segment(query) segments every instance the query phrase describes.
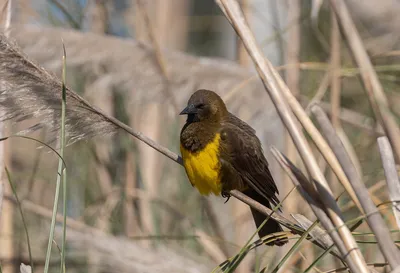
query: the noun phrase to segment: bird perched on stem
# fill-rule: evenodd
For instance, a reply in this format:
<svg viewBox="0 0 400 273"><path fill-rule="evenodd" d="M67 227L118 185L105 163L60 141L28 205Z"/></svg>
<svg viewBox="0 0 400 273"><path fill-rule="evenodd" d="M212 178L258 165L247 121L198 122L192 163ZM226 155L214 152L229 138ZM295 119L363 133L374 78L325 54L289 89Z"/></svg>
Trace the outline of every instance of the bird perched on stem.
<svg viewBox="0 0 400 273"><path fill-rule="evenodd" d="M255 130L246 123L228 111L224 102L215 92L207 90L198 90L190 97L187 107L179 114L187 116L187 120L181 131L180 140L180 148L184 167L191 184L203 195L216 194L229 199L231 190L239 190L270 209L272 205L276 206L279 202L277 196L278 190L271 174L259 140L255 134ZM281 227L278 222L270 218L258 233L261 238L272 233L282 231ZM251 207L252 216L258 228L267 217ZM280 238L268 244L281 246L287 242L287 238Z"/></svg>

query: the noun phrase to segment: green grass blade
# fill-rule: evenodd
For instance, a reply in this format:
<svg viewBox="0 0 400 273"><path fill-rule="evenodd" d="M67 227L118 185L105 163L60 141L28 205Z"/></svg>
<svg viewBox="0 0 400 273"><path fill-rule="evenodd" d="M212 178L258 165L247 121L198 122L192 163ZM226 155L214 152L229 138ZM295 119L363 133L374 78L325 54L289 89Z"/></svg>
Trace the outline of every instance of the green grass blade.
<svg viewBox="0 0 400 273"><path fill-rule="evenodd" d="M5 169L7 175L8 181L15 197L17 204L18 209L20 213L24 229L26 236L28 248L29 258L30 260L31 272L34 272L33 261L31 247L29 235L27 226L26 222L22 209L21 203L18 197L16 189L14 184L12 181L11 176L6 166ZM0 273L1 273L1 266L0 268Z"/></svg>
<svg viewBox="0 0 400 273"><path fill-rule="evenodd" d="M67 214L67 179L66 169L62 169L63 163L61 159L59 159L59 169L64 170L62 179L63 185L63 217L64 215L63 224L62 246L61 253L61 272L65 272L65 262L66 240L66 224L67 218L66 220ZM66 52L64 42L63 45L63 58L62 81L62 104L61 127L61 158L64 154L65 142L65 124L66 102L66 84L65 86L66 80Z"/></svg>
<svg viewBox="0 0 400 273"><path fill-rule="evenodd" d="M58 172L57 177L55 193L54 201L53 206L51 222L50 229L48 244L47 248L45 264L44 273L48 273L49 266L51 253L54 235L55 224L56 222L56 218L58 206L59 196L61 181L61 172Z"/></svg>
<svg viewBox="0 0 400 273"><path fill-rule="evenodd" d="M318 223L320 221L316 220L318 221L314 221L314 222L302 235L291 248L286 254L279 262L272 272L274 273L278 272L281 267L285 264L294 253L297 249L299 249L301 243L306 239L308 235L311 231Z"/></svg>
<svg viewBox="0 0 400 273"><path fill-rule="evenodd" d="M315 259L311 265L307 268L306 269L303 273L307 273L311 271L317 263L323 259L332 249L335 245L333 243L331 246L326 249L322 254ZM350 230L353 231L359 227L362 223L361 219L360 221L351 227Z"/></svg>
<svg viewBox="0 0 400 273"><path fill-rule="evenodd" d="M250 251L258 245L257 243L255 247L251 244L251 242L254 237L258 232L267 222L270 218L272 214L266 216L266 218L264 221L253 234L248 240L244 246L241 249L238 254L221 264L216 268L212 271L215 272L218 268L222 268L222 272L229 273L234 272L239 265L240 263ZM296 188L297 187L292 187L292 188L277 206L272 210L273 212L271 213L275 213L282 205L282 204L288 197ZM261 240L262 242L262 238L260 238Z"/></svg>
<svg viewBox="0 0 400 273"><path fill-rule="evenodd" d="M26 136L20 135L11 135L11 136L0 138L0 142L3 141L4 141L10 138L21 138L31 140L39 143L48 148L57 155L60 160L62 160L65 169L66 167L66 163L59 153L53 148L49 145L44 142L34 138Z"/></svg>
<svg viewBox="0 0 400 273"><path fill-rule="evenodd" d="M47 250L45 264L44 273L48 273L50 260L55 228L56 218L58 207L59 198L61 185L61 181L63 176L63 160L59 159L55 194L51 222L50 231ZM64 51L63 58L63 75L62 98L62 103L61 124L60 153L60 157L62 158L64 157L65 135L65 109L66 103L65 72L65 59L66 61L65 47L63 46ZM61 254L61 272L63 272L65 261L65 240L66 231L65 220L66 215L64 212L63 235L63 242ZM65 182L64 180L63 188L67 189L66 188ZM66 203L66 199L64 197L64 204ZM64 190L64 195L66 195L66 190ZM64 211L65 213L66 206L64 206Z"/></svg>

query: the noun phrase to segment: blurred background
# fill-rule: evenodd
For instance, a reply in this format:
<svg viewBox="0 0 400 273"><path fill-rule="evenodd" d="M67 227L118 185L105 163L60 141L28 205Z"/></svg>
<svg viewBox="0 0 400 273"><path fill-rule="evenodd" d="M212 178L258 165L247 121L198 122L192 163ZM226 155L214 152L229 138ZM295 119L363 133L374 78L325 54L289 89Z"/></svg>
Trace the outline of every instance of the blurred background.
<svg viewBox="0 0 400 273"><path fill-rule="evenodd" d="M179 152L179 133L185 119L178 114L194 91L201 88L214 90L226 101L229 110L254 127L262 143L283 200L293 186L272 157L269 149L273 144L301 167L301 162L283 127L244 47L214 1L208 0L13 0L10 38L34 61L60 77L62 66L62 40L67 52L67 84L76 92L101 109L175 152ZM68 223L67 272L209 272L220 263L237 253L256 230L248 207L233 198L226 204L218 197L203 198L188 182L182 167L145 145L122 132L111 136L101 136L72 144L65 150L68 169ZM307 111L310 101L320 102L328 114L377 204L388 200L376 139L382 129L376 125L369 103L358 77L359 73L343 40L328 4L321 0L240 0L241 4L253 32L266 57L276 66L292 91ZM6 166L10 169L27 220L36 271L43 270L57 174L57 157L46 148L38 149L38 143L23 139L9 139L5 144ZM380 0L378 6L375 0L346 0L348 6L384 88L395 115L400 116L399 69L400 1ZM20 262L30 264L20 215L16 208L11 190L6 182L5 196L0 223L0 261L4 273L18 272ZM236 272L255 272L264 267L273 268L290 246L281 248L259 247L246 257ZM322 252L306 241L301 249L292 257L283 272L302 272ZM283 214L301 213L311 220L315 219L308 206L295 191L283 203ZM368 262L385 262L377 252L376 243L360 244ZM337 195L343 190L315 148L320 163ZM338 203L349 220L356 210L346 194ZM322 272L338 266L337 261L328 256L315 269ZM13 125L8 123L7 132L18 131L36 123L32 120ZM59 271L59 250L54 246L50 271ZM47 141L48 136L44 129L30 136ZM386 219L392 228L396 227L392 214L386 213ZM60 245L61 223L56 230L56 242ZM4 22L7 1L2 0L2 18ZM369 232L364 223L359 230ZM368 241L368 234L363 234L363 242Z"/></svg>

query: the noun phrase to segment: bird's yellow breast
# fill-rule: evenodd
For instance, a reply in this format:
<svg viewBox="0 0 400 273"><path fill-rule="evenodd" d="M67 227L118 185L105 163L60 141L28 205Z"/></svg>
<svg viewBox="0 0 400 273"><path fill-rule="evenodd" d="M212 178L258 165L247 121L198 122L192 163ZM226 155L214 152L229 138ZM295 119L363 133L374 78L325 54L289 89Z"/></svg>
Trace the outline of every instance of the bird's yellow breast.
<svg viewBox="0 0 400 273"><path fill-rule="evenodd" d="M194 153L187 150L181 145L180 148L184 166L188 177L192 185L194 185L202 195L208 195L212 193L216 195L219 195L221 191L220 174L219 149L220 135L217 133L212 142L208 144L201 150Z"/></svg>

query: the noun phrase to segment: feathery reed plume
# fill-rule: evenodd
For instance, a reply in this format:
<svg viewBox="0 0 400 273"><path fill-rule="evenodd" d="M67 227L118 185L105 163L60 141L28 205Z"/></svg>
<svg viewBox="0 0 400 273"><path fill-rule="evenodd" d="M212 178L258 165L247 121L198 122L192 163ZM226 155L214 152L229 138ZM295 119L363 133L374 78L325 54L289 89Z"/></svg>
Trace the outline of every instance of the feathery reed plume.
<svg viewBox="0 0 400 273"><path fill-rule="evenodd" d="M50 128L50 132L54 134L60 129L61 107L59 102L61 101L61 91L62 84L60 80L39 66L30 61L17 47L9 42L5 36L0 35L0 59L1 57L0 71L1 75L0 106L3 110L0 117L0 121L8 120L19 121L31 118L38 118L39 120L37 124L19 133L27 133L45 126ZM66 115L66 128L67 144L71 144L79 140L86 138L111 134L121 129L145 143L176 162L182 162L178 155L159 145L149 138L131 128L117 119L106 114L101 110L91 105L85 100L68 88L66 91L67 102Z"/></svg>
<svg viewBox="0 0 400 273"><path fill-rule="evenodd" d="M34 126L23 132L25 133L35 130L44 126L48 126L53 133L59 131L61 114L61 94L59 91L62 87L61 81L43 69L27 59L16 46L10 43L5 36L0 36L0 54L1 62L0 69L2 85L0 92L0 105L3 110L0 117L1 121L8 120L20 121L31 118L38 118L40 121ZM87 102L79 96L67 88L67 110L66 129L69 139L69 143L88 137L109 134L116 131L118 127L99 111L95 109ZM60 42L60 57L62 47Z"/></svg>

